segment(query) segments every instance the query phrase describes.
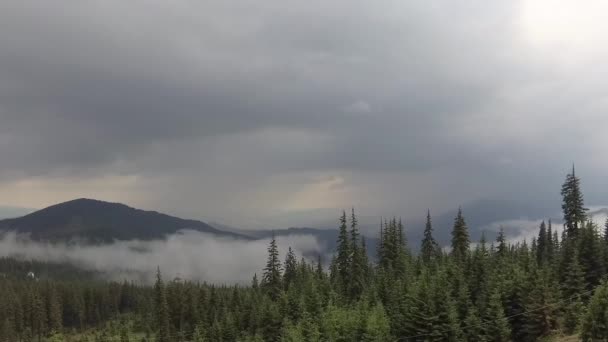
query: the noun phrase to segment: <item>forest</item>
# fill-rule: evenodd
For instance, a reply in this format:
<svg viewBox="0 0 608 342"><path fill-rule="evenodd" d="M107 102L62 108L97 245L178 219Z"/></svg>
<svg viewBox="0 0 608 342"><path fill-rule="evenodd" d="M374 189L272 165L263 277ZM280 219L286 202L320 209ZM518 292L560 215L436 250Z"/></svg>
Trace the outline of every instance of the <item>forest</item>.
<svg viewBox="0 0 608 342"><path fill-rule="evenodd" d="M541 222L535 237L529 241L508 241L502 228L490 242L483 233L480 241L471 241L464 213L459 211L453 223L451 246L442 248L433 237L433 221L429 210L422 241L414 249L400 218L381 219L377 255L368 255L365 238L361 234L354 209L340 215L338 245L332 260L309 260L296 256L289 246L285 260L280 260L278 244L274 238L269 242L267 261L262 273L253 275L250 286L208 284L179 279L165 280L159 268L154 286L125 282L106 282L85 271L79 271L68 265L40 263L6 258L0 260L0 341L147 342L256 341L548 341L565 336L576 336L584 341L608 341L608 286L605 281L608 270L608 222L600 228L587 215L579 179L572 169L561 187L563 220L558 226L549 220ZM54 278L36 279L27 275L30 270L55 274Z"/></svg>

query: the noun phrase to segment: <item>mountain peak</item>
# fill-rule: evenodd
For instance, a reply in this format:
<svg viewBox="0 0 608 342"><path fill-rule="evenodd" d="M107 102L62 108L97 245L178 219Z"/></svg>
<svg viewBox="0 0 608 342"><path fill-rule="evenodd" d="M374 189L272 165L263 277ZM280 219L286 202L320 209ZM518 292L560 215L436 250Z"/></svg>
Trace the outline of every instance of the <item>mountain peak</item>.
<svg viewBox="0 0 608 342"><path fill-rule="evenodd" d="M82 238L93 241L108 242L114 240L124 240L137 239L144 240L161 239L182 229L189 229L219 236L238 238L247 238L246 236L231 232L226 232L212 227L204 222L195 220L187 220L153 211L149 211L133 208L121 203L115 203L85 198L79 198L47 207L19 218L4 220L0 221L0 230L16 231L20 233L29 233L34 239L51 240L60 240L74 238Z"/></svg>

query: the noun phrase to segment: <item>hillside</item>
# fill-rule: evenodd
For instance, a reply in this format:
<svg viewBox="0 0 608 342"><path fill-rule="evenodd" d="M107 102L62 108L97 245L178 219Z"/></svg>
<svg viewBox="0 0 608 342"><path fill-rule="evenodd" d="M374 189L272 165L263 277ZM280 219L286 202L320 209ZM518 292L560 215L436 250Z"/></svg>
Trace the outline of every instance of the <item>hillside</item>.
<svg viewBox="0 0 608 342"><path fill-rule="evenodd" d="M183 229L189 229L220 236L246 239L250 239L247 235L219 230L201 221L183 219L156 212L137 209L118 203L113 203L90 199L78 199L54 205L19 218L0 220L0 230L24 233L29 233L34 240L62 240L74 238L80 238L97 242L106 242L114 240L124 240L137 239L146 240L159 239Z"/></svg>

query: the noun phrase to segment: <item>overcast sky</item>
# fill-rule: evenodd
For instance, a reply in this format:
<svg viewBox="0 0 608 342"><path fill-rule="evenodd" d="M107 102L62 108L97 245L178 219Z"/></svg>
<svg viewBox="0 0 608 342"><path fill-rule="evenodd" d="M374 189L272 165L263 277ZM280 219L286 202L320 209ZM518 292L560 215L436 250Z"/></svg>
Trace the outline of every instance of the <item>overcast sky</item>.
<svg viewBox="0 0 608 342"><path fill-rule="evenodd" d="M608 204L605 193L608 188L608 27L604 19L608 6L605 1L545 0L509 1L278 1L231 0L211 1L62 1L0 0L0 206L36 208L79 197L89 197L244 227L300 225L318 215L337 215L336 208L358 207L365 216L388 213L423 217L428 206L438 213L485 198L559 202L559 187L572 162L576 163L589 204Z"/></svg>

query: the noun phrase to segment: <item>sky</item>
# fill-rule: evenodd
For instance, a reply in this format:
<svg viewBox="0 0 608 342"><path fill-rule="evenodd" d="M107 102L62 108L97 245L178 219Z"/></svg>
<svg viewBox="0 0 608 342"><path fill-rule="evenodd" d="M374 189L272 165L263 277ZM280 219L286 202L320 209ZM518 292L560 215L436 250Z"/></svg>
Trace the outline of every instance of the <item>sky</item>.
<svg viewBox="0 0 608 342"><path fill-rule="evenodd" d="M602 16L608 9L604 1L544 0L512 1L310 1L302 2L235 0L209 1L63 1L0 0L0 206L7 208L40 208L66 200L83 197L122 202L138 207L245 228L304 226L339 214L338 210L354 206L365 216L393 214L423 219L428 207L438 214L475 201L489 199L555 203L559 211L559 188L574 162L589 205L606 205L608 160L606 156L608 117L608 26Z"/></svg>

